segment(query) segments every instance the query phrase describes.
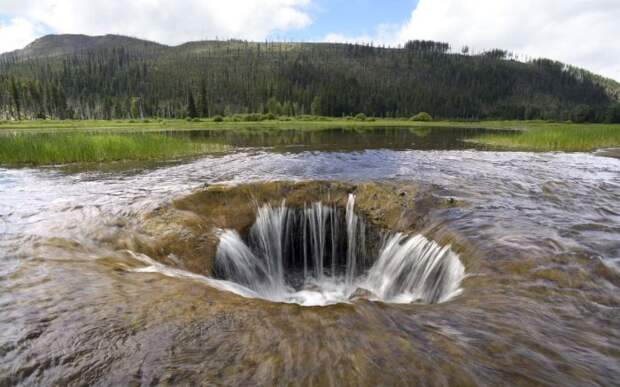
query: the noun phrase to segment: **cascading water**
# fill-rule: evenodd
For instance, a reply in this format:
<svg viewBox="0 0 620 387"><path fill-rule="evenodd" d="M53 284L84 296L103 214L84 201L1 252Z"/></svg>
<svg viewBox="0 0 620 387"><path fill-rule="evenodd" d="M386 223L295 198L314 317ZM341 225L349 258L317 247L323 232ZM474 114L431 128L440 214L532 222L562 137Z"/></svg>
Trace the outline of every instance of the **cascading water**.
<svg viewBox="0 0 620 387"><path fill-rule="evenodd" d="M258 209L256 221L249 232L247 243L236 230L220 230L220 242L216 256L216 273L221 280L230 281L248 289L248 293L271 301L297 303L303 305L324 305L349 301L363 294L367 299L397 303L437 303L447 301L461 292L460 283L465 275L464 268L457 255L450 250L450 246L442 247L421 235L409 236L402 234L387 235L378 253L378 258L371 266L366 259L370 252L366 244L367 230L365 222L355 213L355 195L350 195L345 210L317 202L300 209L287 207L285 202L275 208L267 204Z"/></svg>

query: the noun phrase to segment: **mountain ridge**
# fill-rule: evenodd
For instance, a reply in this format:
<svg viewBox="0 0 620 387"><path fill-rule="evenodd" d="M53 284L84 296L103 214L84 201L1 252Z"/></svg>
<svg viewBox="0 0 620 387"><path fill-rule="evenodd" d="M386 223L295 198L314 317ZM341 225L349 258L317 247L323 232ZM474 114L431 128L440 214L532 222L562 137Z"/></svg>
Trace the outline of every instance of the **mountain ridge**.
<svg viewBox="0 0 620 387"><path fill-rule="evenodd" d="M439 117L469 119L490 118L603 120L608 106L619 99L620 84L614 80L552 60L539 59L526 62L516 61L503 50L493 50L477 55L453 54L446 43L415 41L398 48L344 43L250 42L241 40L188 42L173 46L136 38L112 34L96 36L64 34L43 36L22 49L0 55L0 117L17 117L22 109L27 117L84 117L89 118L122 117L147 116L179 117L188 114L190 95L195 102L201 96L201 115L226 114L273 111L279 114L295 115L312 113L337 116L361 113L379 116L406 116L425 110ZM52 100L51 94L59 95L56 107L44 106L43 99Z"/></svg>
<svg viewBox="0 0 620 387"><path fill-rule="evenodd" d="M157 47L161 48L170 46L142 39L130 37L122 35L110 34L93 36L81 34L49 34L36 39L22 49L15 50L1 55L13 55L26 58L48 56L55 56L70 55L83 50L90 50L106 48L111 48L117 46L130 46Z"/></svg>
<svg viewBox="0 0 620 387"><path fill-rule="evenodd" d="M165 44L143 38L133 37L117 34L92 35L82 34L48 34L34 40L23 48L0 54L0 55L15 54L28 57L33 55L24 55L24 53L30 53L35 50L41 50L51 42L58 43L59 41L69 45L69 47L59 48L62 52L56 55L66 55L80 50L102 48L106 46L110 46L110 43L125 43L130 42L134 45L139 45L156 47L170 49L177 49L208 44L215 44L225 42L230 42L262 44L263 42L239 40L240 39L220 40L194 40L172 45ZM276 44L295 46L304 45L348 45L351 43L343 42L302 42L292 41L290 42L272 42ZM595 76L604 80L613 82L620 92L620 81L594 72L584 68L579 68L589 72ZM34 56L52 55L45 53L40 53ZM81 40L83 44L75 43L77 39ZM106 40L112 40L112 42L106 42ZM75 41L68 41L71 39Z"/></svg>

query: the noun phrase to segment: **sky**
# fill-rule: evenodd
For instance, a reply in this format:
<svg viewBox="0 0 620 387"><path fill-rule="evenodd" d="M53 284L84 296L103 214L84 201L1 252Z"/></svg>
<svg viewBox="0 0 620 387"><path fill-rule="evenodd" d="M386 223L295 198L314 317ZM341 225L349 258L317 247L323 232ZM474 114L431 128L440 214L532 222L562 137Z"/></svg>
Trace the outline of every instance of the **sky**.
<svg viewBox="0 0 620 387"><path fill-rule="evenodd" d="M427 39L448 42L457 52L465 45L476 51L495 48L501 48L529 58L546 57L578 66L620 81L620 0L173 0L0 0L0 53L22 48L38 37L52 33L78 33L92 35L112 33L138 37L173 45L193 40L238 38L252 40L359 42L398 46L412 39Z"/></svg>

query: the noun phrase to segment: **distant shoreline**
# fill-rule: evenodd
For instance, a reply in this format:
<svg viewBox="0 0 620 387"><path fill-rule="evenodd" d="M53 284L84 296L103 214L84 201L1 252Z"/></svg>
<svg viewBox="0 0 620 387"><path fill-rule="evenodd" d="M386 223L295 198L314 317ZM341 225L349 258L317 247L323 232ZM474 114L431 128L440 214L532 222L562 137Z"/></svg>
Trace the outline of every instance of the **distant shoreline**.
<svg viewBox="0 0 620 387"><path fill-rule="evenodd" d="M157 159L216 152L226 149L226 145L201 144L186 140L170 138L157 133L180 131L228 131L248 134L254 132L278 132L284 136L295 131L323 131L333 129L361 130L368 131L383 128L464 128L498 130L494 133L481 134L466 141L487 146L491 149L543 152L552 151L587 152L620 147L620 124L582 124L539 121L435 121L423 122L400 119L349 119L321 117L300 119L285 117L260 121L240 121L238 116L223 118L218 123L212 119L172 120L58 120L6 121L0 122L0 165L45 165L63 163L119 160L128 155L137 160Z"/></svg>

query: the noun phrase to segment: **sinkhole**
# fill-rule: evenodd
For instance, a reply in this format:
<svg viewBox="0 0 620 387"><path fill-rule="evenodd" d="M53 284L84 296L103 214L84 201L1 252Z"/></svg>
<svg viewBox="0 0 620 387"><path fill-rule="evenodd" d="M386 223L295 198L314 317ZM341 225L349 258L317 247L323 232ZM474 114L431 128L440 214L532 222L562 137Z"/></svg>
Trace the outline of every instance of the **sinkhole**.
<svg viewBox="0 0 620 387"><path fill-rule="evenodd" d="M349 194L345 206L318 201L297 205L288 205L285 199L278 206L269 203L258 206L254 223L242 232L232 229L217 229L218 242L213 272L214 279L234 283L245 295L277 302L296 303L302 305L325 305L350 302L358 298L391 303L417 303L434 304L446 301L461 293L460 284L466 273L458 255L448 246L442 246L422 235L386 231L375 226L356 213L356 195Z"/></svg>

